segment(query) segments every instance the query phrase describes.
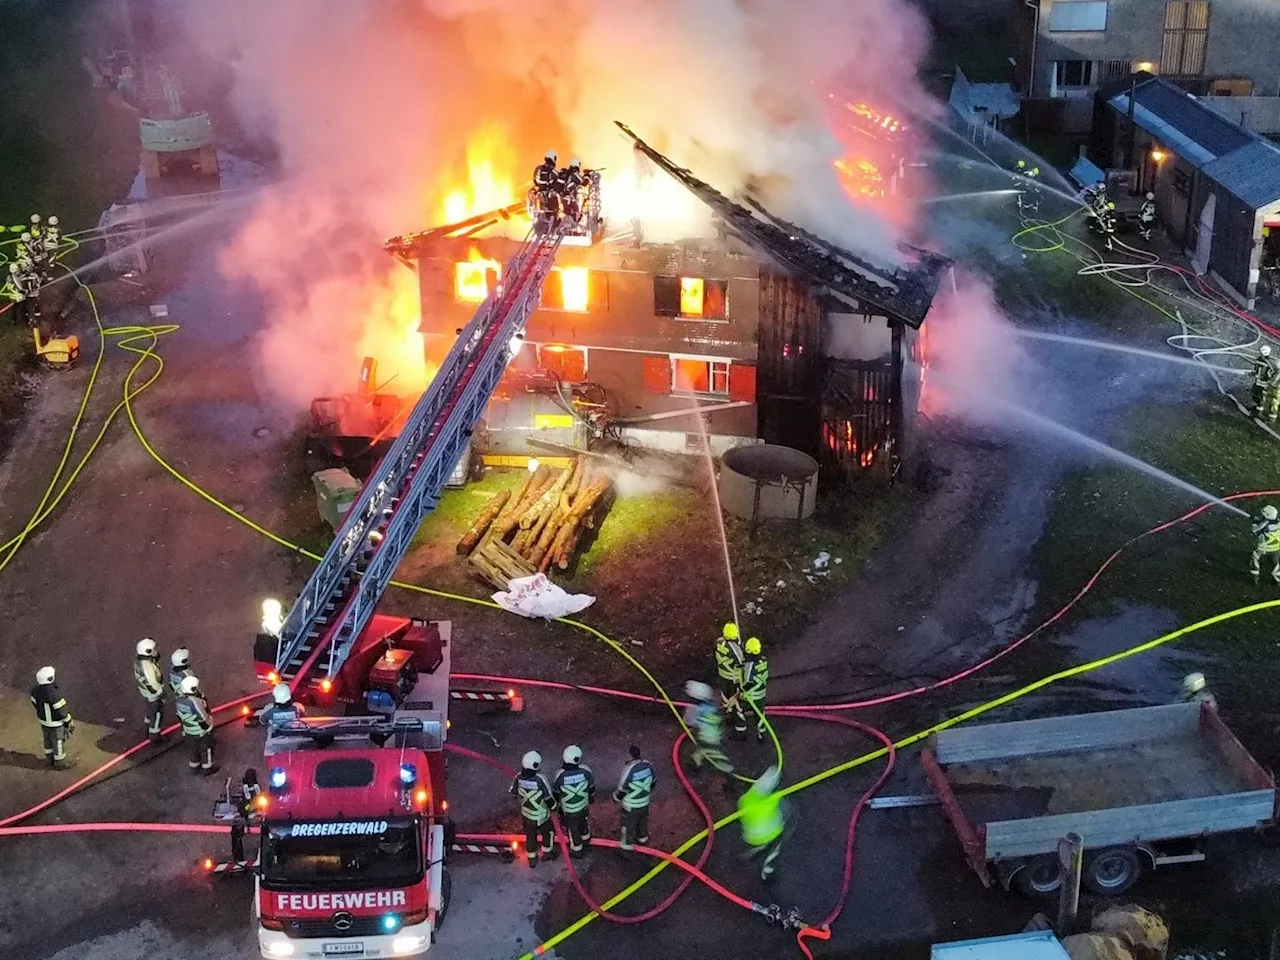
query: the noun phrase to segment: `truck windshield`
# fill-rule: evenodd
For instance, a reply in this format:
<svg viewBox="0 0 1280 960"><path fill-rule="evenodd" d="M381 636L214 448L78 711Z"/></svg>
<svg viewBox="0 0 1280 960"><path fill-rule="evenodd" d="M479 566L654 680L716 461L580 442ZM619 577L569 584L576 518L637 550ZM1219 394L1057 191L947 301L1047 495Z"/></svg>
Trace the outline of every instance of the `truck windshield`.
<svg viewBox="0 0 1280 960"><path fill-rule="evenodd" d="M265 883L279 886L342 887L413 883L422 875L422 843L417 821L407 818L387 821L268 824L264 830L261 857L262 878Z"/></svg>

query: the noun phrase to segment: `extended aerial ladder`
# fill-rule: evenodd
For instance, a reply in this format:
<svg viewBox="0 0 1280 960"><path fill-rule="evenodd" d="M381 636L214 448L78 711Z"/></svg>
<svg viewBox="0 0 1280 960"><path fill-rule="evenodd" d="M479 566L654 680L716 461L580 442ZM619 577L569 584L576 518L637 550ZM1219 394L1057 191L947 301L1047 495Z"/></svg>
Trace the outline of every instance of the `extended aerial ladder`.
<svg viewBox="0 0 1280 960"><path fill-rule="evenodd" d="M431 384L418 401L394 444L372 473L326 553L278 628L258 635L254 653L256 667L265 679L286 681L296 693L306 693L313 684L325 690L350 655L424 519L435 506L522 337L565 234L565 225L557 222L550 231L539 234L531 231L494 289L464 328Z"/></svg>

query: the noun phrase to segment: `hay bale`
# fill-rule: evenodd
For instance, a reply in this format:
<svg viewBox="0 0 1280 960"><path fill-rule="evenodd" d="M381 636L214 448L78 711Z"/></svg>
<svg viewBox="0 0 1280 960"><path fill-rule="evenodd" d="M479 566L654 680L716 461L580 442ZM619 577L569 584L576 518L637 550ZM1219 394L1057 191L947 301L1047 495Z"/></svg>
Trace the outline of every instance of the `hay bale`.
<svg viewBox="0 0 1280 960"><path fill-rule="evenodd" d="M1135 960L1165 960L1168 951L1169 933L1167 926L1160 917L1138 905L1110 906L1093 920L1091 929L1097 933L1119 937L1127 944Z"/></svg>
<svg viewBox="0 0 1280 960"><path fill-rule="evenodd" d="M1072 935L1063 939L1062 945L1071 960L1135 960L1126 944L1121 938L1109 935L1094 933Z"/></svg>

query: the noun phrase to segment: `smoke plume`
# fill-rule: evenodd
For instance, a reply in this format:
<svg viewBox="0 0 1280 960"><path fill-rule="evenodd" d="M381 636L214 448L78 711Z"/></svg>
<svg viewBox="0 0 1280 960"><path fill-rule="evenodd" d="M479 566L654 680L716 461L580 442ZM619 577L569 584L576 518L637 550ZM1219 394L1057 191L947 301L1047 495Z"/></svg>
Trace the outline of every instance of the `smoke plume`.
<svg viewBox="0 0 1280 960"><path fill-rule="evenodd" d="M205 61L231 65L231 106L241 127L275 143L284 176L251 225L232 243L221 261L229 279L259 287L271 313L261 356L265 384L291 404L318 392L350 389L368 336L381 344L383 372L400 372L400 385L421 385L427 375L410 318L417 311L410 272L380 251L381 239L521 199L533 167L548 148L604 171L605 213L615 225L639 214L649 239L678 239L707 227L708 212L662 172L644 170L612 121L619 121L730 196L750 193L775 212L880 261L894 260L902 217L887 218L847 199L833 164L844 149L832 132L830 109L851 89L868 101L928 108L915 74L928 42L924 22L905 0L665 0L348 0L320 5L311 0L166 0L183 13L189 39Z"/></svg>

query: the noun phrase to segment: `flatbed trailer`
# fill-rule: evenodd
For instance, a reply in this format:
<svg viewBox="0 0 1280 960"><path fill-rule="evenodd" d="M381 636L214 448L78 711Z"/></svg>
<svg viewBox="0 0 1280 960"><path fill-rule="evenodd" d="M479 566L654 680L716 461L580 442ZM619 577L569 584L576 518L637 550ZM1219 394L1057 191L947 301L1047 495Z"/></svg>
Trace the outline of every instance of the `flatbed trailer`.
<svg viewBox="0 0 1280 960"><path fill-rule="evenodd" d="M1204 860L1203 841L1213 834L1260 829L1274 824L1277 796L1274 778L1256 762L1208 704L1194 702L958 728L936 734L921 755L925 772L961 842L969 864L988 888L996 882L1032 897L1054 897L1062 881L1057 852L1059 840L1071 832L1080 835L1085 847L1083 883L1093 892L1116 896L1131 887L1147 868Z"/></svg>

